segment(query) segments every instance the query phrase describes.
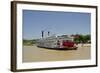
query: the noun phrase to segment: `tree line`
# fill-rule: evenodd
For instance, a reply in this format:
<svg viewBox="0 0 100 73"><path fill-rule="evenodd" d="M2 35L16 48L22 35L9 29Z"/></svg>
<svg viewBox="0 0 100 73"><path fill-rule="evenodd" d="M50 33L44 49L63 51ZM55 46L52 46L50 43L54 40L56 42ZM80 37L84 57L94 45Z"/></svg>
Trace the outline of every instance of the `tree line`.
<svg viewBox="0 0 100 73"><path fill-rule="evenodd" d="M89 35L78 35L78 37L74 37L74 42L78 44L79 43L91 43L91 35L87 34Z"/></svg>

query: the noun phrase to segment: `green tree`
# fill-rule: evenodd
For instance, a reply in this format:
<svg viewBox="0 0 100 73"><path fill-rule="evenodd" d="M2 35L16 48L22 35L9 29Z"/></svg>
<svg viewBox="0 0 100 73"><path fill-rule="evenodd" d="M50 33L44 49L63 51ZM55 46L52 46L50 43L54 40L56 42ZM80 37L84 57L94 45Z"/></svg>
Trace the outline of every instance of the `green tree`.
<svg viewBox="0 0 100 73"><path fill-rule="evenodd" d="M79 43L86 43L90 41L91 39L90 35L79 35L79 37L75 37L74 40L74 42Z"/></svg>

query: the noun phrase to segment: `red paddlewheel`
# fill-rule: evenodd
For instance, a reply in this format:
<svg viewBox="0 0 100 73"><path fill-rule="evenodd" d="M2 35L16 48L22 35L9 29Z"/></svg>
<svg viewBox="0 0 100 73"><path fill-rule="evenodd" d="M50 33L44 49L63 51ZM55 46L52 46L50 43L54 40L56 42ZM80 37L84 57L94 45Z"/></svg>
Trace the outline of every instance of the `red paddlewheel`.
<svg viewBox="0 0 100 73"><path fill-rule="evenodd" d="M63 44L61 44L65 47L74 47L74 45L75 43L71 41L63 41Z"/></svg>

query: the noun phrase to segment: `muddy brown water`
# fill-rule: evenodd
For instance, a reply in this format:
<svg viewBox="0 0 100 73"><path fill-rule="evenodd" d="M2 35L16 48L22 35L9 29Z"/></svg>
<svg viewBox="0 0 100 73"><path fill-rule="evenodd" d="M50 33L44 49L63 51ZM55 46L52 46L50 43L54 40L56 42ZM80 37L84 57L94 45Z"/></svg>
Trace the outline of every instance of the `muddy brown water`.
<svg viewBox="0 0 100 73"><path fill-rule="evenodd" d="M34 45L35 46L23 46L23 50L22 55L23 53L23 57L22 61L25 62L35 62L50 61L58 61L73 60L82 60L89 59L92 57L90 55L91 51L91 47L89 46L78 47L77 50L55 50L42 48L38 48L38 47Z"/></svg>

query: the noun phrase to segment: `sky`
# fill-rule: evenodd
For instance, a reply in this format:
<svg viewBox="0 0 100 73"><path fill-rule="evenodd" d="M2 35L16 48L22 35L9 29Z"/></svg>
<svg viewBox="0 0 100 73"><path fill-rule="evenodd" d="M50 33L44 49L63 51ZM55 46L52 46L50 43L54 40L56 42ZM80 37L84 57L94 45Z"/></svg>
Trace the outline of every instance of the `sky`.
<svg viewBox="0 0 100 73"><path fill-rule="evenodd" d="M37 39L41 38L41 31L43 30L46 36L47 34L47 32L50 31L50 35L53 35L54 34L59 36L62 35L80 34L90 34L91 28L91 14L89 13L84 13L80 12L82 13L76 12L63 12L49 11L45 11L29 10L23 10L23 39Z"/></svg>

